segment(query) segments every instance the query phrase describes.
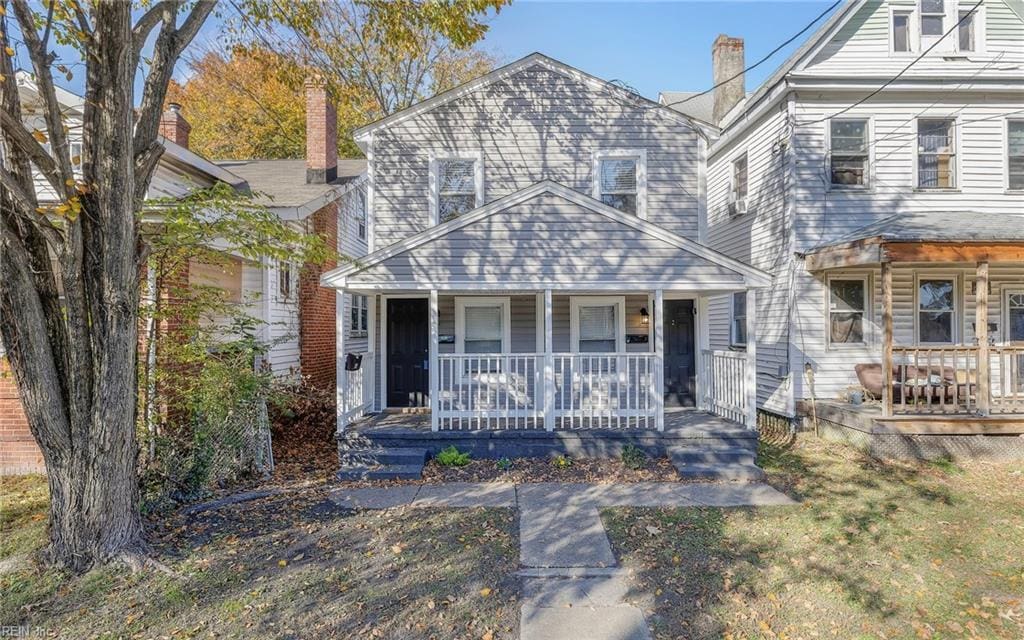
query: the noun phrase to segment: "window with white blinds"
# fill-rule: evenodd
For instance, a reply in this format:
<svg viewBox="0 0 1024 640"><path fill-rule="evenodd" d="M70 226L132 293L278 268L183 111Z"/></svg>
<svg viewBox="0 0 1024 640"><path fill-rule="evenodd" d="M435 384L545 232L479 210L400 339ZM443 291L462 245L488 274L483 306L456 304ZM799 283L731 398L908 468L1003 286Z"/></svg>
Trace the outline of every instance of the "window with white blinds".
<svg viewBox="0 0 1024 640"><path fill-rule="evenodd" d="M602 202L621 211L635 215L637 211L638 186L637 179L637 158L608 158L600 161L600 192Z"/></svg>
<svg viewBox="0 0 1024 640"><path fill-rule="evenodd" d="M510 349L510 319L509 302L507 298L466 298L456 298L456 333L460 336L459 347L462 353L507 353Z"/></svg>
<svg viewBox="0 0 1024 640"><path fill-rule="evenodd" d="M498 306L474 306L465 308L465 330L464 353L500 353L502 349L502 307Z"/></svg>
<svg viewBox="0 0 1024 640"><path fill-rule="evenodd" d="M618 296L607 296L605 297L585 297L573 298L571 302L571 335L573 351L583 353L614 353L624 349L624 299Z"/></svg>

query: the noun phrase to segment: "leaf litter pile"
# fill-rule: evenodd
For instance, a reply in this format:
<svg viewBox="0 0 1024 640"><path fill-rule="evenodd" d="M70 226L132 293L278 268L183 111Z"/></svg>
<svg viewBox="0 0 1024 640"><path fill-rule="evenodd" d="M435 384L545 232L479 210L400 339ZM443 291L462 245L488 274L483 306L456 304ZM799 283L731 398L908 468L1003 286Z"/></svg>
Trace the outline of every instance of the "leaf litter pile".
<svg viewBox="0 0 1024 640"><path fill-rule="evenodd" d="M608 509L602 513L615 553L632 573L634 593L649 622L656 639L824 638L921 639L975 638L1016 640L1024 637L1024 463L901 464L876 462L851 448L806 437L782 446L762 443L761 460L771 482L801 500L800 506L757 509Z"/></svg>
<svg viewBox="0 0 1024 640"><path fill-rule="evenodd" d="M150 524L154 555L173 575L151 570L133 574L118 568L100 569L78 578L30 567L0 574L0 619L6 624L46 627L54 638L319 638L456 639L496 640L518 638L518 584L514 575L518 562L518 544L512 511L497 509L350 511L327 500L325 489L310 489L232 506L191 517L180 515Z"/></svg>

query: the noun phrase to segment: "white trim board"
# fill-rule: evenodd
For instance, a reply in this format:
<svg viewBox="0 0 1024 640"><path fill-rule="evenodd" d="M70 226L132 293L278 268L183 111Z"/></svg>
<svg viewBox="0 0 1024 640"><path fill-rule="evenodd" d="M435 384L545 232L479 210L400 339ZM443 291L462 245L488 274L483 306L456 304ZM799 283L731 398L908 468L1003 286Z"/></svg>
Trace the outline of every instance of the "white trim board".
<svg viewBox="0 0 1024 640"><path fill-rule="evenodd" d="M768 273L737 260L690 239L672 233L659 226L629 214L625 214L588 196L556 182L545 180L489 203L465 215L417 234L367 256L358 264L345 265L330 271L321 277L321 286L336 288L345 286L346 277L382 262L390 258L442 237L494 214L543 194L549 193L563 198L622 224L742 275L747 286L768 287L772 278Z"/></svg>

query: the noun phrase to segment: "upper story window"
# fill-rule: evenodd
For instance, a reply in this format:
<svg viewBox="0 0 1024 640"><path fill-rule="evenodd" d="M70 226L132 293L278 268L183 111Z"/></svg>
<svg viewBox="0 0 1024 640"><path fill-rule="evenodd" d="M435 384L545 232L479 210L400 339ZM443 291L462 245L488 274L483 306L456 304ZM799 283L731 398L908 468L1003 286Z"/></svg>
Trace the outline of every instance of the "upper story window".
<svg viewBox="0 0 1024 640"><path fill-rule="evenodd" d="M917 146L917 187L925 189L956 189L956 162L955 119L919 119L918 123Z"/></svg>
<svg viewBox="0 0 1024 640"><path fill-rule="evenodd" d="M869 169L868 119L841 119L830 121L829 139L830 165L830 185L841 187L854 186L867 186Z"/></svg>
<svg viewBox="0 0 1024 640"><path fill-rule="evenodd" d="M732 295L730 315L731 317L730 340L730 344L735 347L745 347L747 344L747 325L746 321L747 313L747 298L745 292L737 292Z"/></svg>
<svg viewBox="0 0 1024 640"><path fill-rule="evenodd" d="M867 277L852 278L848 277L838 278L829 279L829 344L865 344L865 314L868 307L867 300Z"/></svg>
<svg viewBox="0 0 1024 640"><path fill-rule="evenodd" d="M957 310L956 297L957 288L955 280L950 278L923 278L918 280L917 301L918 320L917 325L918 343L952 344L956 336L956 323L955 319Z"/></svg>
<svg viewBox="0 0 1024 640"><path fill-rule="evenodd" d="M593 197L607 205L626 213L646 219L646 150L609 150L595 152L593 170L595 175Z"/></svg>
<svg viewBox="0 0 1024 640"><path fill-rule="evenodd" d="M1024 120L1007 120L1007 166L1008 188L1012 190L1024 190Z"/></svg>
<svg viewBox="0 0 1024 640"><path fill-rule="evenodd" d="M977 39L976 24L978 16L969 9L960 9L958 12L958 36L957 40L958 50L962 52L973 52L977 50Z"/></svg>
<svg viewBox="0 0 1024 640"><path fill-rule="evenodd" d="M922 44L926 47L933 43L935 38L940 37L945 33L945 29L944 25L946 12L945 4L946 0L920 0L920 32L923 40Z"/></svg>
<svg viewBox="0 0 1024 640"><path fill-rule="evenodd" d="M732 161L732 167L729 204L730 214L735 215L746 213L747 207L746 199L748 194L748 155L745 151L744 153Z"/></svg>
<svg viewBox="0 0 1024 640"><path fill-rule="evenodd" d="M894 11L892 14L892 48L894 52L900 53L911 52L913 48L912 39L912 11Z"/></svg>
<svg viewBox="0 0 1024 640"><path fill-rule="evenodd" d="M483 172L482 155L478 153L468 154L432 154L430 162L430 192L432 224L440 224L458 217L482 205L484 200L483 189Z"/></svg>
<svg viewBox="0 0 1024 640"><path fill-rule="evenodd" d="M357 203L358 209L356 213L357 230L358 238L362 240L365 240L367 236L367 197L365 191L358 189Z"/></svg>

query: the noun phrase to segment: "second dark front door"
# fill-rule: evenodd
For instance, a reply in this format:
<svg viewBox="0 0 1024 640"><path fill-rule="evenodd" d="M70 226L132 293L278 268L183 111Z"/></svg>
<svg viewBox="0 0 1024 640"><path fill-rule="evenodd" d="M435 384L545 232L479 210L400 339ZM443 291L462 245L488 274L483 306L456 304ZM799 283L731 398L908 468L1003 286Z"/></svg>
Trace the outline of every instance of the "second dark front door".
<svg viewBox="0 0 1024 640"><path fill-rule="evenodd" d="M392 407L429 407L428 395L429 384L428 361L429 357L428 312L428 301L424 299L393 299L388 301L387 312L387 406Z"/></svg>
<svg viewBox="0 0 1024 640"><path fill-rule="evenodd" d="M696 403L694 336L694 308L692 300L665 300L664 305L665 314L664 323L664 367L665 407L693 407Z"/></svg>

